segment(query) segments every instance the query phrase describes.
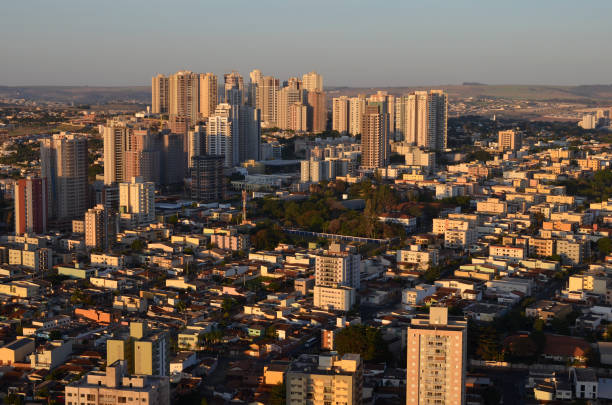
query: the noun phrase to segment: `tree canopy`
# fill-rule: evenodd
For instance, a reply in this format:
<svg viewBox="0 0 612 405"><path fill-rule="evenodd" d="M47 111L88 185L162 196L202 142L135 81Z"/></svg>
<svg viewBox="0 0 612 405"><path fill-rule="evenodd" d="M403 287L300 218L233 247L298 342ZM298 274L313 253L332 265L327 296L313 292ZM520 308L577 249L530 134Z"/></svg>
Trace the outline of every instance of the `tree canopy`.
<svg viewBox="0 0 612 405"><path fill-rule="evenodd" d="M389 360L390 356L387 345L383 339L381 329L370 326L360 325L351 325L339 331L335 340L335 345L336 349L340 355L347 353L355 353L360 354L363 360L368 361L384 361Z"/></svg>

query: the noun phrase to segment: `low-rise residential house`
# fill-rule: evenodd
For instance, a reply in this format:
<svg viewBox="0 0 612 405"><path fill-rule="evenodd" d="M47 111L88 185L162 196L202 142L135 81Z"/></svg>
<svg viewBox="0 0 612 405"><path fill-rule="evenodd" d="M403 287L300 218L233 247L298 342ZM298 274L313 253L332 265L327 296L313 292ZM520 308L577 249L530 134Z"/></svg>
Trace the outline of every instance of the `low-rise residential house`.
<svg viewBox="0 0 612 405"><path fill-rule="evenodd" d="M554 319L563 319L572 312L573 308L570 304L555 302L557 301L541 300L525 308L525 316L540 319L547 321Z"/></svg>
<svg viewBox="0 0 612 405"><path fill-rule="evenodd" d="M411 245L409 249L397 250L397 262L400 264L404 264L413 265L419 269L428 269L429 267L438 265L439 252L438 249L432 248L425 250L419 245Z"/></svg>
<svg viewBox="0 0 612 405"><path fill-rule="evenodd" d="M1 347L0 348L0 364L3 365L12 365L12 364L24 362L27 356L31 354L35 349L35 343L34 339L27 338L21 337Z"/></svg>
<svg viewBox="0 0 612 405"><path fill-rule="evenodd" d="M421 305L426 297L433 295L437 289L435 285L424 284L420 284L412 288L403 290L402 295L402 304L410 306Z"/></svg>
<svg viewBox="0 0 612 405"><path fill-rule="evenodd" d="M72 341L54 340L36 348L36 350L30 357L31 368L40 369L42 368L51 370L64 363L72 353Z"/></svg>

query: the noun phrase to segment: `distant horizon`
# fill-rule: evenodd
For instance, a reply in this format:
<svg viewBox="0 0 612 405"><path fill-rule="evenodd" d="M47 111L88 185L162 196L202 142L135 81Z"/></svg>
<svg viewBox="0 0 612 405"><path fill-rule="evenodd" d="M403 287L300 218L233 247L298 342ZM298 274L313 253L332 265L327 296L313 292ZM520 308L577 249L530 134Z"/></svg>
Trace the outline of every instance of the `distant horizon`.
<svg viewBox="0 0 612 405"><path fill-rule="evenodd" d="M443 84L402 85L360 85L356 86L348 85L330 85L324 84L324 89L349 88L361 88L366 89L389 88L403 88L424 87L435 88L433 87L464 86L526 86L549 87L574 87L597 86L612 86L612 83L574 84L551 84L529 83L484 83L483 82L465 82L454 84L449 83ZM151 87L151 84L102 85L88 84L32 84L34 85L24 84L8 85L0 84L0 87L7 88L60 87L91 88L119 88L142 87ZM221 74L219 86L222 86L223 80ZM283 79L279 78L282 84Z"/></svg>
<svg viewBox="0 0 612 405"><path fill-rule="evenodd" d="M397 0L381 2L313 0L306 4L274 0L209 2L180 0L170 3L160 0L135 0L127 2L109 2L102 7L98 3L73 0L57 2L31 0L5 3L0 18L0 82L8 86L66 86L113 87L146 86L149 78L157 72L171 73L181 69L216 73L237 70L246 77L253 67L282 79L316 70L331 87L373 88L377 87L422 87L437 83L481 82L490 84L515 83L550 86L595 85L612 82L610 49L612 4L609 0L592 0L587 6L570 0L495 2L482 0L409 2Z"/></svg>

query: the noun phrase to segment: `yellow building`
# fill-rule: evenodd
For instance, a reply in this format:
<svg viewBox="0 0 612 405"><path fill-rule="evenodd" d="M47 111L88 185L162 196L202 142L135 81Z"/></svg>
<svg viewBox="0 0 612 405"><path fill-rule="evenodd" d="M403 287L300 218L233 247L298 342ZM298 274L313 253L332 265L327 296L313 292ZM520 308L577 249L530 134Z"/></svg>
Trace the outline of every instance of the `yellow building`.
<svg viewBox="0 0 612 405"><path fill-rule="evenodd" d="M107 364L111 364L118 360L126 360L130 371L132 369L135 374L144 375L155 375L164 376L168 375L169 369L169 347L168 334L164 331L150 331L146 322L131 322L129 336L111 339L107 340Z"/></svg>
<svg viewBox="0 0 612 405"><path fill-rule="evenodd" d="M601 276L593 274L584 274L580 275L576 275L570 276L568 286L569 291L587 291L592 293L601 295L605 295L607 291L607 279L605 276Z"/></svg>
<svg viewBox="0 0 612 405"><path fill-rule="evenodd" d="M123 339L111 339L107 340L107 364L112 364L119 360L125 360L130 370L133 370L133 350L129 350L130 348L131 342L129 338Z"/></svg>
<svg viewBox="0 0 612 405"><path fill-rule="evenodd" d="M4 284L0 284L0 294L17 297L24 298L29 298L38 295L39 287L37 284L27 281L22 280L18 281L15 281Z"/></svg>
<svg viewBox="0 0 612 405"><path fill-rule="evenodd" d="M35 344L33 339L25 338L20 338L10 343L5 345L0 348L0 364L5 365L10 365L19 362L24 362L27 355L31 354L35 349Z"/></svg>

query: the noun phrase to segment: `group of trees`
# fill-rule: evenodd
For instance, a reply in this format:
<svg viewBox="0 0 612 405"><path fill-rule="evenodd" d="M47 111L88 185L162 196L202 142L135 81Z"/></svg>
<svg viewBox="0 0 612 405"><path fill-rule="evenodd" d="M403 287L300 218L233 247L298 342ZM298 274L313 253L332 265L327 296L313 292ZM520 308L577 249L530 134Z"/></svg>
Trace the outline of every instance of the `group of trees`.
<svg viewBox="0 0 612 405"><path fill-rule="evenodd" d="M381 329L370 326L360 325L351 325L339 331L335 339L335 347L340 356L346 353L356 353L361 355L362 360L369 361L381 362L390 360L391 356L386 343L382 337Z"/></svg>
<svg viewBox="0 0 612 405"><path fill-rule="evenodd" d="M561 185L565 186L568 195L577 195L586 197L589 202L604 201L611 197L612 197L612 170L608 169L596 171L591 178L585 177L573 178L557 183Z"/></svg>
<svg viewBox="0 0 612 405"><path fill-rule="evenodd" d="M0 157L0 164L10 165L37 160L40 158L40 154L38 144L14 143L7 148L8 150L14 152L9 155Z"/></svg>
<svg viewBox="0 0 612 405"><path fill-rule="evenodd" d="M256 215L275 220L275 224L264 224L253 232L252 243L257 248L266 247L274 247L283 238L280 234L281 226L295 227L314 232L326 232L354 236L381 238L401 237L405 235L403 227L393 224L386 224L379 221L378 217L380 213L390 211L400 201L395 191L387 185L374 186L370 181L351 186L348 191L346 185L341 182L328 183L317 185L309 198L302 201L284 201L277 199L264 199L257 202ZM354 198L360 198L365 200L365 209L361 211L346 208L339 199L339 195L347 191Z"/></svg>

